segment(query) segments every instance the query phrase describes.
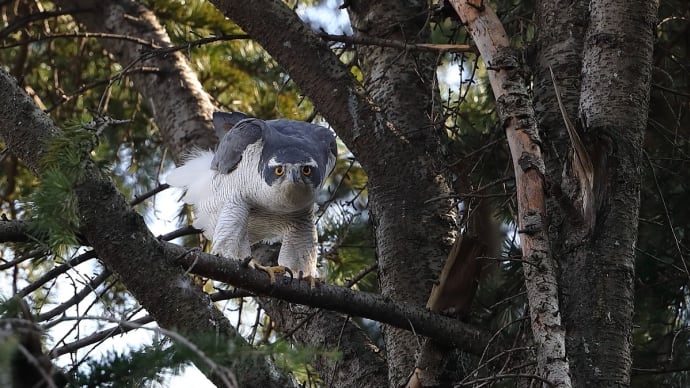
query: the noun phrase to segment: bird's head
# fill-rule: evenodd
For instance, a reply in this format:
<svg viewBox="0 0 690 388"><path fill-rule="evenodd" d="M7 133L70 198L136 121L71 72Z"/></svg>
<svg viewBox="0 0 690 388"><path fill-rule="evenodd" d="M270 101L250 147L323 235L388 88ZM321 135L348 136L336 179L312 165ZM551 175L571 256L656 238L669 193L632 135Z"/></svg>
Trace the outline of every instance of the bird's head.
<svg viewBox="0 0 690 388"><path fill-rule="evenodd" d="M270 158L264 167L263 175L266 182L276 193L282 202L284 207L290 208L295 210L304 208L313 205L322 181L322 172L317 163L310 157L299 153L293 154L287 154L283 153Z"/></svg>

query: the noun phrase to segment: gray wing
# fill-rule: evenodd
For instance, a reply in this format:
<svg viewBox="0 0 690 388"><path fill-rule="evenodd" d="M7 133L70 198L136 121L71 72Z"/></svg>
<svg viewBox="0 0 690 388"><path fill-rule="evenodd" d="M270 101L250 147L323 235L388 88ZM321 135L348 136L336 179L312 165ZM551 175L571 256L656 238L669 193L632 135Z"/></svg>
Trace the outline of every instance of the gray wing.
<svg viewBox="0 0 690 388"><path fill-rule="evenodd" d="M257 119L243 119L235 124L222 138L211 163L211 168L223 174L227 174L234 170L242 158L242 154L248 146L262 139L266 125L264 121ZM214 112L214 125L216 125L216 115Z"/></svg>

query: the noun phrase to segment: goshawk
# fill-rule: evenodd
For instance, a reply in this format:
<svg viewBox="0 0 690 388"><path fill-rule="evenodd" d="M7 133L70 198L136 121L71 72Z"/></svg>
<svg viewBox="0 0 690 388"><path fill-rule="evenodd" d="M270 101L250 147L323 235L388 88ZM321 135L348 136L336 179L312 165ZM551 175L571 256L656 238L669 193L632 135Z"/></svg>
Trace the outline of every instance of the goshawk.
<svg viewBox="0 0 690 388"><path fill-rule="evenodd" d="M316 278L317 238L314 215L316 197L335 164L337 150L334 134L325 127L304 122L288 120L260 120L238 113L214 112L213 122L220 139L216 152L198 150L191 153L185 163L167 176L167 184L187 190L182 200L193 206L195 219L193 226L202 230L206 238L212 240L211 253L234 259L244 259L251 256L250 245L261 241L272 242L283 240L277 263L307 277ZM273 271L269 270L269 276L274 280Z"/></svg>

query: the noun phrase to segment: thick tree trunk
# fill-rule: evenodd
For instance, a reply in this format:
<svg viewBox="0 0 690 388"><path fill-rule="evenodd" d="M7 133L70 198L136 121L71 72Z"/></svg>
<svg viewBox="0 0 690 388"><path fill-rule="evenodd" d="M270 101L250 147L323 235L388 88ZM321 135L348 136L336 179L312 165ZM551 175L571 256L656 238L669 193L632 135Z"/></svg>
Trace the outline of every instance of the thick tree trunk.
<svg viewBox="0 0 690 388"><path fill-rule="evenodd" d="M564 109L571 115L571 120L575 120L578 110L581 82L582 49L587 21L587 0L567 0L553 1L537 1L535 14L536 30L536 52L531 61L534 76L533 97L535 113L544 145L543 149L547 176L556 183L560 184L561 176L567 157L569 146L568 136L555 94L554 84L550 74L550 68L552 69L561 93L561 99ZM560 223L560 216L549 207L550 224ZM551 234L552 241L558 241L558 236ZM555 201L551 196L548 201Z"/></svg>
<svg viewBox="0 0 690 388"><path fill-rule="evenodd" d="M439 201L430 205L424 202L450 192L440 161L438 134L434 132L442 121L437 87L434 81L436 58L432 53L408 52L376 46L358 46L357 51L364 77L364 84L374 103L382 108L391 122L400 132L396 141L382 142L375 165L365 164L370 181L370 209L374 218L379 264L379 277L382 294L393 299L421 305L426 304L432 284L438 277L441 265L449 249L453 228L449 201ZM351 1L348 8L355 37L375 37L415 43L429 41L427 1L385 1L379 2ZM389 386L397 387L404 383L414 368L416 357L420 350L418 341L412 333L387 326L384 331L389 371Z"/></svg>
<svg viewBox="0 0 690 388"><path fill-rule="evenodd" d="M545 1L538 4L538 49L535 62L535 98L540 127L545 135L547 172L555 187L567 184L567 180L561 181L561 175L566 169L566 179L573 179L566 167L567 152L570 147L548 68L553 67L564 108L572 121L578 114L584 121L586 147L594 165L594 191L596 222L593 229L572 211L576 207L568 187L549 201L550 235L554 252L561 265L560 278L564 320L567 334L567 352L571 365L573 382L576 386L629 385L631 358L630 354L633 300L634 256L638 220L641 142L647 116L653 30L656 7L655 2L599 1L591 2L575 1L555 2Z"/></svg>
<svg viewBox="0 0 690 388"><path fill-rule="evenodd" d="M634 283L634 262L640 200L640 170L643 135L647 120L651 75L651 63L657 1L592 1L589 6L590 18L584 41L580 113L585 129L584 134L595 169L594 188L596 203L596 224L589 234L576 219L567 219L562 227L560 256L561 260L565 324L569 339L567 347L576 386L629 386L630 380Z"/></svg>

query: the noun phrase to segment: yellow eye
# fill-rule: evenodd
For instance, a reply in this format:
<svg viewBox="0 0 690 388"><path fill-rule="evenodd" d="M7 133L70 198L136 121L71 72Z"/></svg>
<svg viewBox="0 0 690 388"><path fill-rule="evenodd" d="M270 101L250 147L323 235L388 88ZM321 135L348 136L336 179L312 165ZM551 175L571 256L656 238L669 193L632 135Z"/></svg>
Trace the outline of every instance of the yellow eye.
<svg viewBox="0 0 690 388"><path fill-rule="evenodd" d="M304 176L310 176L312 172L311 167L307 166L303 166L305 167L302 167L302 172Z"/></svg>
<svg viewBox="0 0 690 388"><path fill-rule="evenodd" d="M276 168L275 166L274 172L276 176L280 176L284 175L284 167L282 166L277 166Z"/></svg>

